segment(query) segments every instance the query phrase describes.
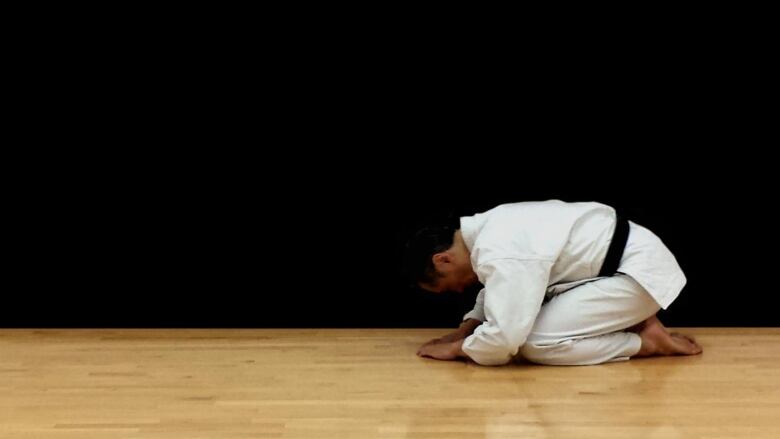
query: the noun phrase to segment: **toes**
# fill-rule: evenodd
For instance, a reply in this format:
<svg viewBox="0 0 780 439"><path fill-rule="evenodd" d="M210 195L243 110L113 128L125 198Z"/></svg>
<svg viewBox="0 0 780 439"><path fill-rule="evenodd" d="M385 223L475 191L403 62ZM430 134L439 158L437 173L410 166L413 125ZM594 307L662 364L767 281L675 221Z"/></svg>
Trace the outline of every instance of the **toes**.
<svg viewBox="0 0 780 439"><path fill-rule="evenodd" d="M673 335L669 335L667 341L667 355L692 355L695 350L695 345L686 338Z"/></svg>
<svg viewBox="0 0 780 439"><path fill-rule="evenodd" d="M689 355L694 355L698 354L702 352L702 350L701 346L696 343L691 341L686 338L685 341L686 348L686 352L685 353Z"/></svg>
<svg viewBox="0 0 780 439"><path fill-rule="evenodd" d="M696 343L697 343L694 337L692 336L676 332L671 333L671 335L675 337L680 337L688 340L695 344Z"/></svg>

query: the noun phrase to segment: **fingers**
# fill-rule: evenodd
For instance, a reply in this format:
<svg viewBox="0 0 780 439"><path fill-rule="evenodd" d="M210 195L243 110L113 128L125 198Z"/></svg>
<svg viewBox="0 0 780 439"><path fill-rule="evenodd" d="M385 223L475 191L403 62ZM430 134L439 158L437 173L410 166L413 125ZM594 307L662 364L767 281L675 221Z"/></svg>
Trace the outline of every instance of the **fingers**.
<svg viewBox="0 0 780 439"><path fill-rule="evenodd" d="M441 338L437 338L437 339L430 340L422 345L421 344L420 349L427 346L438 344L442 342L442 340ZM418 351L419 353L419 348Z"/></svg>

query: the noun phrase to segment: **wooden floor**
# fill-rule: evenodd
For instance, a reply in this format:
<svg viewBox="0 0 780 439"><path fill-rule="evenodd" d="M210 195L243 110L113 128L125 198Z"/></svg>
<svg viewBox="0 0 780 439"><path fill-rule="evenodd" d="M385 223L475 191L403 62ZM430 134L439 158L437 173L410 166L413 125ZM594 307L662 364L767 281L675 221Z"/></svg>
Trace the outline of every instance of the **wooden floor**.
<svg viewBox="0 0 780 439"><path fill-rule="evenodd" d="M706 351L702 356L646 359L589 367L556 367L521 364L496 368L461 362L444 362L415 356L419 344L446 331L428 329L212 330L0 330L0 439L95 438L316 438L320 439L375 438L725 438L780 438L780 328L766 329L685 329L696 336Z"/></svg>

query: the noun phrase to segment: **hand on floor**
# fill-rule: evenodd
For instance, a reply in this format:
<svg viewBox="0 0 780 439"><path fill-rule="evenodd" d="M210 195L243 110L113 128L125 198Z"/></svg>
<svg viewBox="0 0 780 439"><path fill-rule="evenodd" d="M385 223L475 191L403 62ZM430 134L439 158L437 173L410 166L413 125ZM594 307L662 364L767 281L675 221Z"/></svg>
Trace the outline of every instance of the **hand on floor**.
<svg viewBox="0 0 780 439"><path fill-rule="evenodd" d="M424 345L418 349L417 354L419 356L432 358L440 360L453 360L457 359L460 348L462 341L457 341L448 343L428 344Z"/></svg>

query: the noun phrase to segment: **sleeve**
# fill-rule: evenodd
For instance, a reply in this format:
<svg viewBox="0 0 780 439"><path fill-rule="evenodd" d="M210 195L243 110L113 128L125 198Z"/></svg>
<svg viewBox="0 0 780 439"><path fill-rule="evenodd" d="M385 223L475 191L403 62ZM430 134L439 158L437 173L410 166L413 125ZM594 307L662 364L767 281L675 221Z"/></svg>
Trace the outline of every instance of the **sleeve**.
<svg viewBox="0 0 780 439"><path fill-rule="evenodd" d="M484 297L485 289L483 288L477 295L474 308L469 312L464 315L462 321L472 318L483 322L485 321L485 317L483 309L484 307Z"/></svg>
<svg viewBox="0 0 780 439"><path fill-rule="evenodd" d="M507 259L497 259L478 265L478 272L485 280L483 311L486 321L464 340L462 350L473 360L479 364L492 366L505 364L509 362L526 340L532 328L544 298L553 262L545 260Z"/></svg>

